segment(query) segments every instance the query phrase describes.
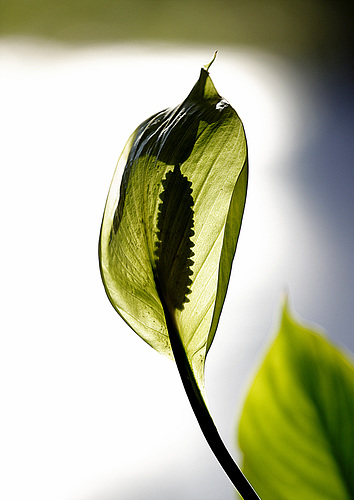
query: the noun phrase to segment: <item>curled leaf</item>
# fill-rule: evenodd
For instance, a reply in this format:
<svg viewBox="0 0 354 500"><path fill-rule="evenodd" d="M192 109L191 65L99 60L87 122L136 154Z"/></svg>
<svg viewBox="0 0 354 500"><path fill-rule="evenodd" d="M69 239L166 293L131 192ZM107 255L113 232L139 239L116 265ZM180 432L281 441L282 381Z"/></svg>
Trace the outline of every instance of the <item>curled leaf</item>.
<svg viewBox="0 0 354 500"><path fill-rule="evenodd" d="M189 362L201 389L203 385L205 357L213 339L226 293L244 208L247 184L247 149L243 126L235 110L217 93L208 72L202 68L199 79L186 99L176 108L161 111L142 123L130 137L119 160L107 199L101 230L99 250L101 274L110 301L121 316L144 340L161 353L173 358L165 314L169 314L178 331ZM124 168L122 179L120 172Z"/></svg>

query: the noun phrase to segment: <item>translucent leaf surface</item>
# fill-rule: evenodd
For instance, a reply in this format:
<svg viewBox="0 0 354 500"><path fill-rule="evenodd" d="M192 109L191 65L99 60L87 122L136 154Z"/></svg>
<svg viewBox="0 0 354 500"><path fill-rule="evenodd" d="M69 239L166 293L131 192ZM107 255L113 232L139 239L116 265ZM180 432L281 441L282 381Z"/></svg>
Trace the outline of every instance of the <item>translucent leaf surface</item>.
<svg viewBox="0 0 354 500"><path fill-rule="evenodd" d="M280 330L256 376L246 400L239 427L239 442L244 455L244 472L263 500L296 500L301 499L322 500L349 499L354 498L354 479L353 468L354 446L354 373L352 361L327 341L325 337L296 322L285 307Z"/></svg>
<svg viewBox="0 0 354 500"><path fill-rule="evenodd" d="M170 315L179 333L190 364L201 388L203 384L204 364L206 353L213 339L225 296L243 213L247 183L247 148L242 124L236 112L217 92L206 69L201 70L200 78L184 102L175 108L162 111L142 123L131 136L120 158L110 189L103 218L100 241L100 262L102 278L108 295L114 307L135 332L159 352L172 357L172 353L165 315ZM123 166L125 174L119 178Z"/></svg>

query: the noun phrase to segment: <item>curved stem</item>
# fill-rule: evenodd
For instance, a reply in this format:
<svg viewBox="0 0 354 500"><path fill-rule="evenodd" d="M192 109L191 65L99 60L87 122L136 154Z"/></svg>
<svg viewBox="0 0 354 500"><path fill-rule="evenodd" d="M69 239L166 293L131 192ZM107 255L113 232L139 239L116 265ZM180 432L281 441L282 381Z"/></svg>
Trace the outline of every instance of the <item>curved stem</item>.
<svg viewBox="0 0 354 500"><path fill-rule="evenodd" d="M240 494L246 500L259 500L258 496L229 453L224 444L220 436L212 419L196 381L190 365L177 328L169 313L169 312L162 298L163 306L172 349L179 372L188 398L201 429L209 445L228 477Z"/></svg>

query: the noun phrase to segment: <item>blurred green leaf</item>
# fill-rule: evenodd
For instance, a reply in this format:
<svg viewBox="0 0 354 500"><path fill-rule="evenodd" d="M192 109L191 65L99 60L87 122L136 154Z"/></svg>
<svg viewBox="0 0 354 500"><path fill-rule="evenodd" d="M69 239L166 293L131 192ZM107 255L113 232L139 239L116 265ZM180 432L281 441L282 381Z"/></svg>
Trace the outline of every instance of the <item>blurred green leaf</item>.
<svg viewBox="0 0 354 500"><path fill-rule="evenodd" d="M285 305L280 330L253 382L245 403L239 427L239 442L244 455L244 472L263 500L334 499L354 499L354 479L353 468L354 446L354 372L351 360L321 335L295 321Z"/></svg>
<svg viewBox="0 0 354 500"><path fill-rule="evenodd" d="M176 327L199 387L203 390L204 368L205 357L213 339L225 297L242 218L246 194L248 169L247 164L247 149L243 126L236 112L217 92L210 78L207 66L201 70L200 78L184 102L175 108L162 111L142 123L131 136L122 153L109 191L101 229L99 252L102 278L110 301L121 316L144 340L161 353L173 358L166 322L166 313ZM124 167L124 172L121 182L121 171Z"/></svg>

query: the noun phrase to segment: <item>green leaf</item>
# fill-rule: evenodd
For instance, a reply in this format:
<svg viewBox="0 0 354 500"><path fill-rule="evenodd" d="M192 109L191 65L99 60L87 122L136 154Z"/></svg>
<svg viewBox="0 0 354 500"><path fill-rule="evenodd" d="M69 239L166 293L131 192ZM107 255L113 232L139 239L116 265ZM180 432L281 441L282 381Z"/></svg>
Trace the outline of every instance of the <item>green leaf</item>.
<svg viewBox="0 0 354 500"><path fill-rule="evenodd" d="M130 137L119 160L107 199L101 230L99 250L101 273L107 294L113 306L134 331L159 352L173 358L166 318L167 313L176 327L199 387L203 390L205 356L213 340L226 293L245 203L248 170L246 141L242 124L236 112L217 92L209 76L209 65L201 70L199 79L186 99L176 108L161 111L142 123Z"/></svg>
<svg viewBox="0 0 354 500"><path fill-rule="evenodd" d="M294 500L303 499L320 500L354 499L354 479L353 468L354 446L354 371L352 361L323 336L293 320L285 306L279 333L269 350L247 396L239 426L239 442L244 455L244 472L263 500Z"/></svg>

